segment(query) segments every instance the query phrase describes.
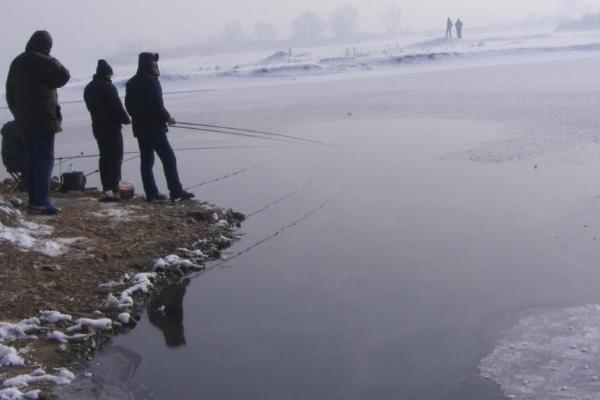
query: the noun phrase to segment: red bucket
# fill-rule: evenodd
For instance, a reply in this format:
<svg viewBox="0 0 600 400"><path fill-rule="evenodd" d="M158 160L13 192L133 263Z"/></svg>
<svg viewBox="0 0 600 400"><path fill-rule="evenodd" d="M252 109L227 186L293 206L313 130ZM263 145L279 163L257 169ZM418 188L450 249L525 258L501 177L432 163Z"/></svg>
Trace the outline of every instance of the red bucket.
<svg viewBox="0 0 600 400"><path fill-rule="evenodd" d="M133 198L135 193L135 185L132 183L123 181L119 183L119 185L118 190L120 199L125 200L129 200Z"/></svg>

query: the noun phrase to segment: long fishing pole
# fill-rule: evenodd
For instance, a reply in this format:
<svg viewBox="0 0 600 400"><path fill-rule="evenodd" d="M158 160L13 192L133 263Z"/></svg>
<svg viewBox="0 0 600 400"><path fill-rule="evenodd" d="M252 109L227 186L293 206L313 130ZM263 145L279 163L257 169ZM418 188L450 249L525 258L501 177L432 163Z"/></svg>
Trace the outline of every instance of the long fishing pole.
<svg viewBox="0 0 600 400"><path fill-rule="evenodd" d="M294 136L275 133L270 132L266 131L249 129L239 128L227 126L223 126L210 124L201 124L197 123L187 122L178 121L177 124L184 125L199 127L204 127L220 129L224 129L242 132L255 133L264 135L280 137L310 143L317 144L330 147L337 147L337 146L319 141L315 140L298 137Z"/></svg>
<svg viewBox="0 0 600 400"><path fill-rule="evenodd" d="M229 149L252 148L261 148L265 146L213 146L211 147L201 147L181 148L172 149L175 151L189 151L204 150L225 149ZM135 154L135 156L129 158L122 161L122 165L128 162L136 159L140 157L140 152L125 152L124 155L131 154ZM95 174L101 171L97 169L85 175L87 177Z"/></svg>
<svg viewBox="0 0 600 400"><path fill-rule="evenodd" d="M285 157L291 152L288 152L282 156L267 160L257 164L241 169L232 172L222 176L208 180L192 186L185 188L186 192L188 190L195 189L202 186L212 183L227 179L241 174L258 168Z"/></svg>
<svg viewBox="0 0 600 400"><path fill-rule="evenodd" d="M302 191L316 182L316 180L307 183L291 192L287 193L268 204L246 215L246 220L250 219L250 218L259 214L267 210L271 207L293 196Z"/></svg>
<svg viewBox="0 0 600 400"><path fill-rule="evenodd" d="M275 141L289 143L296 143L298 142L293 142L289 140L285 140L266 137L236 132L230 132L222 130L203 128L187 126L182 126L177 124L170 127L172 127L180 129L197 131L227 134L237 136L248 137L265 140Z"/></svg>

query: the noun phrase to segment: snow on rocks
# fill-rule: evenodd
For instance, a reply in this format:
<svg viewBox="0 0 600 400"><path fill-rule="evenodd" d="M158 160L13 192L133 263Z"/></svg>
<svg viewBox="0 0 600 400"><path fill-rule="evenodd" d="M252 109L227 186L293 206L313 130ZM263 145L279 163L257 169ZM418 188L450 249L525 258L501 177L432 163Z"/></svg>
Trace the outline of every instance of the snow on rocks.
<svg viewBox="0 0 600 400"><path fill-rule="evenodd" d="M68 385L75 379L75 375L67 369L62 368L57 370L58 374L54 375L48 374L42 369L38 369L30 374L23 374L7 379L3 382L3 386L7 388L19 388L28 386L31 384L36 384L46 382L50 382L59 385Z"/></svg>
<svg viewBox="0 0 600 400"><path fill-rule="evenodd" d="M66 321L70 321L72 320L72 316L67 314L63 314L57 311L53 311L47 310L49 311L41 311L40 313L40 317L39 319L44 323L50 324L54 324L58 322Z"/></svg>
<svg viewBox="0 0 600 400"><path fill-rule="evenodd" d="M12 347L5 346L0 343L0 366L8 367L11 366L24 366L24 359L18 355L18 353L16 349Z"/></svg>
<svg viewBox="0 0 600 400"><path fill-rule="evenodd" d="M131 317L129 313L123 312L125 313L120 313L117 318L119 322L120 322L125 325L127 325L130 323Z"/></svg>
<svg viewBox="0 0 600 400"><path fill-rule="evenodd" d="M112 329L112 320L108 318L94 319L85 318L81 318L76 320L74 325L68 328L67 328L66 332L70 333L80 331L85 328L93 331L104 331Z"/></svg>
<svg viewBox="0 0 600 400"><path fill-rule="evenodd" d="M29 318L31 319L26 319L18 323L0 322L0 343L7 343L12 342L16 340L27 339L36 339L36 337L29 334L38 330L40 324L40 320L36 318Z"/></svg>
<svg viewBox="0 0 600 400"><path fill-rule="evenodd" d="M138 292L147 293L153 286L152 279L156 278L156 273L138 273L131 280L132 286L122 292L119 298L111 294L108 295L106 305L110 307L114 307L119 309L123 309L131 307L134 305L133 295Z"/></svg>
<svg viewBox="0 0 600 400"><path fill-rule="evenodd" d="M550 400L570 398L592 399L597 397L600 387L598 380L600 371L600 305L587 305L578 307L548 311L524 318L503 334L493 351L481 361L480 368L481 375L498 383L507 398L525 398L533 400Z"/></svg>
<svg viewBox="0 0 600 400"><path fill-rule="evenodd" d="M203 269L203 266L195 263L188 259L184 259L176 255L170 255L163 258L159 258L155 263L154 268L157 271L167 271L178 270L184 272L195 270Z"/></svg>
<svg viewBox="0 0 600 400"><path fill-rule="evenodd" d="M68 335L62 332L58 331L54 331L47 334L47 339L59 342L60 343L65 344L71 341L80 341L84 340L89 336L85 334L80 334Z"/></svg>
<svg viewBox="0 0 600 400"><path fill-rule="evenodd" d="M0 389L0 400L37 400L41 391L39 390L34 390L26 392L22 392L15 388Z"/></svg>

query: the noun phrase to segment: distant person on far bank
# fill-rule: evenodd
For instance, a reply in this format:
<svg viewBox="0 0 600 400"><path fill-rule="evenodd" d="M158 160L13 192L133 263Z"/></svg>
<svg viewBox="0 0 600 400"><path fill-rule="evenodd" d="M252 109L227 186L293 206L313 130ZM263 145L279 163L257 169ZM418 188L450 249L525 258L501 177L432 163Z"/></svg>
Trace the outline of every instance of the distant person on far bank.
<svg viewBox="0 0 600 400"><path fill-rule="evenodd" d="M86 87L84 91L84 99L91 116L93 134L97 142L100 154L99 167L102 186L104 194L99 201L108 202L118 202L118 186L121 179L121 170L123 158L123 148L122 125L132 123L119 97L118 92L112 81L113 72L112 68L104 59L98 60L96 72L92 80Z"/></svg>
<svg viewBox="0 0 600 400"><path fill-rule="evenodd" d="M186 192L183 188L178 174L176 158L167 137L168 125L173 125L177 122L166 109L164 105L161 85L159 81L158 54L145 52L139 55L138 72L126 84L125 106L132 118L133 124L133 132L138 141L141 159L141 174L147 201L166 201L166 196L160 194L155 182L153 171L153 167L155 159L154 152L158 155L162 162L171 201L188 200L193 198L194 194Z"/></svg>
<svg viewBox="0 0 600 400"><path fill-rule="evenodd" d="M456 22L455 25L458 39L462 39L463 22L462 22L459 17Z"/></svg>
<svg viewBox="0 0 600 400"><path fill-rule="evenodd" d="M446 38L447 39L451 39L452 37L452 35L453 23L449 16L447 20Z"/></svg>
<svg viewBox="0 0 600 400"><path fill-rule="evenodd" d="M14 59L10 67L6 83L6 98L9 109L15 118L17 130L25 140L28 159L27 164L28 177L27 184L30 211L53 215L57 214L61 211L51 203L49 197L50 183L54 162L54 144L55 134L62 131L62 117L58 99L57 89L64 86L70 80L70 73L58 60L50 56L53 43L51 35L46 31L37 31L32 36L26 46L26 50Z"/></svg>

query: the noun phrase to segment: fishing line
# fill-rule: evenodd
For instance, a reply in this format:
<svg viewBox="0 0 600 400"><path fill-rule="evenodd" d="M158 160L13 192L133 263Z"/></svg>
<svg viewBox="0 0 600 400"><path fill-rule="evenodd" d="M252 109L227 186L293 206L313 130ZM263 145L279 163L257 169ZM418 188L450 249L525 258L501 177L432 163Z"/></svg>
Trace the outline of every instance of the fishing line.
<svg viewBox="0 0 600 400"><path fill-rule="evenodd" d="M316 180L314 180L280 197L274 201L268 204L263 207L252 212L246 215L246 220L263 212L267 210L271 207L289 198L302 191L316 182Z"/></svg>
<svg viewBox="0 0 600 400"><path fill-rule="evenodd" d="M177 124L184 125L188 125L198 127L206 127L211 128L231 130L243 132L263 134L264 135L280 137L305 142L331 147L337 147L337 146L315 140L309 139L288 135L279 134L260 130L246 129L227 126L214 125L210 124L201 124L197 123L187 122L178 121Z"/></svg>
<svg viewBox="0 0 600 400"><path fill-rule="evenodd" d="M289 140L285 140L266 137L237 132L230 132L222 130L213 129L196 127L176 125L171 125L171 127L180 129L198 131L204 132L219 133L245 137L255 138L265 140L276 141L288 143L296 143L298 142L293 142Z"/></svg>
<svg viewBox="0 0 600 400"><path fill-rule="evenodd" d="M193 189L212 183L227 179L241 174L248 171L255 169L273 162L285 157L291 153L290 151L282 156L267 160L257 164L235 171L219 177L211 179L189 187L188 187L183 190L189 190Z"/></svg>
<svg viewBox="0 0 600 400"><path fill-rule="evenodd" d="M256 248L273 239L288 230L305 221L334 202L345 193L354 187L357 184L353 184L340 191L317 207L308 212L296 220L282 227L270 235L265 237L246 248L221 261L194 274L187 276L188 278L192 279L204 273L216 268L222 268L223 265L241 256L250 252Z"/></svg>

